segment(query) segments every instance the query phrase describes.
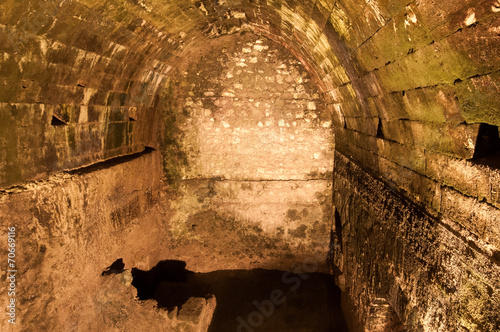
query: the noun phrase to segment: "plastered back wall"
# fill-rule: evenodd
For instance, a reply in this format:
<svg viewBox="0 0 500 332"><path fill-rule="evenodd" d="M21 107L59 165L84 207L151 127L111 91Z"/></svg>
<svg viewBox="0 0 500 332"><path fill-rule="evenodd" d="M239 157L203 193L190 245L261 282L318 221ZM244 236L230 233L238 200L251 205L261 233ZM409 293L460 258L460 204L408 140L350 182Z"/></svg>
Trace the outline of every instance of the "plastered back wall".
<svg viewBox="0 0 500 332"><path fill-rule="evenodd" d="M179 211L172 226L177 233L186 232L188 236L197 237L197 231L203 229L199 222L210 224L210 220L195 222L191 220L211 209L235 227L253 227L277 242L275 248L285 249L273 255L296 254L292 248L303 246L301 254L320 252L326 255L331 225L331 176L333 168L333 141L331 116L326 110L310 77L301 64L286 49L266 38L249 33L242 36L221 37L197 62L192 64L180 74L180 82L175 83L177 106L166 111L172 113L166 124L167 140L165 156L165 172L172 175L171 182L179 186L180 196L173 204ZM172 169L177 169L176 178Z"/></svg>
<svg viewBox="0 0 500 332"><path fill-rule="evenodd" d="M183 171L183 178L204 178L221 177L232 180L301 180L329 176L333 166L333 139L331 129L331 117L325 110L317 90L303 66L283 48L266 38L235 36L232 41L236 44L232 49L213 50L214 54L209 55L183 73L189 89L184 99L183 111L189 113L190 118L186 120L184 141L190 150L186 152L189 166Z"/></svg>

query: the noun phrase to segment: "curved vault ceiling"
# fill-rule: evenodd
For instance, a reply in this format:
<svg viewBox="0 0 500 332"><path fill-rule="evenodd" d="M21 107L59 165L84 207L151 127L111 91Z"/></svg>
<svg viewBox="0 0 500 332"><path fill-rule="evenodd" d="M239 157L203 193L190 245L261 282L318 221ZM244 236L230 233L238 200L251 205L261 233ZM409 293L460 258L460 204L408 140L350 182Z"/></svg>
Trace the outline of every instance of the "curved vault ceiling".
<svg viewBox="0 0 500 332"><path fill-rule="evenodd" d="M0 102L29 106L35 117L27 121L47 122L45 111L66 123L90 121L91 115L85 108L97 109L94 119L102 122L114 120L109 107L123 107L122 113L137 112L143 120L135 124L133 144L121 144L108 138L101 138L104 146L71 148L72 153L53 147L44 156L29 151L26 164L21 172L14 170L15 163L6 166L7 184L39 176L51 170L74 168L114 156L139 151L153 138L148 129L156 115L145 110L154 107L155 98L182 61L188 61L194 56L192 52L209 38L246 31L253 31L281 43L300 59L314 78L327 103L337 129L337 149L365 164L348 146L360 147L392 161L385 153L390 142L464 159L472 159L480 123L498 126L500 122L498 93L499 45L499 6L496 0L455 2L359 0L257 1L118 0L106 1L81 0L77 1L6 1L1 4L0 25L3 91ZM37 140L53 145L62 138L55 132L48 138L46 128L36 128ZM395 161L399 164L417 170L410 157Z"/></svg>
<svg viewBox="0 0 500 332"><path fill-rule="evenodd" d="M426 247L407 250L405 258L426 257L452 257L437 264L447 274L470 264L482 279L498 285L497 271L500 240L497 224L500 219L499 166L483 167L467 160L478 158L478 143L491 139L497 143L500 120L500 3L496 0L304 0L189 1L185 0L46 0L5 0L0 3L0 187L4 188L58 171L77 168L114 157L143 151L145 146L159 146L154 127L161 124L161 96L170 89L169 77L177 74L179 66L196 58L196 53L207 41L220 35L251 31L264 35L286 47L303 63L314 78L333 116L337 168L334 203L343 216L358 221L358 205L350 203L373 195L381 186L368 181L365 173L374 174L437 219L422 217L432 231L439 223L440 237L460 234L452 256L429 256ZM383 189L389 199L366 204L392 233L403 230L419 239L425 238L413 214L399 218L393 211L417 211L413 208L391 208L394 196ZM407 294L429 291L426 282L418 289L403 281L395 286L408 286ZM462 253L472 249L480 254L475 260ZM488 159L491 154L486 143L479 155ZM392 241L394 251L400 253L399 242ZM471 312L478 312L475 302L470 302ZM431 236L429 248L439 247Z"/></svg>

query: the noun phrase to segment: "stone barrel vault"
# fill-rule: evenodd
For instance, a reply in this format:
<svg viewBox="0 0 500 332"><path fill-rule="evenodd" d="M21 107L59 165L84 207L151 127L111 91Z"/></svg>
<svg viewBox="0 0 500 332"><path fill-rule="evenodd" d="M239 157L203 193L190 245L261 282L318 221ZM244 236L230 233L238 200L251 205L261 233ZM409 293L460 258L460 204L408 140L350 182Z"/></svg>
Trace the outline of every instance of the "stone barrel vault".
<svg viewBox="0 0 500 332"><path fill-rule="evenodd" d="M321 263L319 269L333 273L342 292L343 309L351 331L498 331L500 327L500 148L500 2L496 0L215 0L46 0L4 0L0 4L0 265L6 265L9 227L16 227L17 296L17 320L15 328L2 318L0 330L128 330L140 323L138 315L127 316L125 311L143 311L152 330L173 330L179 317L134 301L131 288L122 288L122 299L100 272L120 257L128 268L149 269L165 258L182 259L199 271L235 268L289 269L309 256ZM0 275L0 306L9 301L6 273Z"/></svg>

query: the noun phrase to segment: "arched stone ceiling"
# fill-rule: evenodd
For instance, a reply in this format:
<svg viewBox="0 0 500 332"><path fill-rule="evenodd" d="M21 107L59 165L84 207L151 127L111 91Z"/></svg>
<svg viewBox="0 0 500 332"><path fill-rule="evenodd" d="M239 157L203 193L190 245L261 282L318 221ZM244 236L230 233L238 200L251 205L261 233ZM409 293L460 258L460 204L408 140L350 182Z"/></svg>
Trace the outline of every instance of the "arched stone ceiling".
<svg viewBox="0 0 500 332"><path fill-rule="evenodd" d="M170 40L171 46L158 45L162 50L182 54L194 43L223 34L236 32L240 30L252 30L264 34L288 47L315 75L322 90L329 95L334 103L355 97L360 105L354 106L355 110L346 110L344 106L340 112L345 116L373 115L369 108L367 99L407 90L424 89L424 94L437 85L459 83L472 77L498 72L498 32L494 26L498 21L498 4L494 1L467 2L393 1L363 1L178 1L174 2L150 1L119 3L107 2L105 6L96 5L92 2L83 2L88 6L104 13L115 11L118 17L110 15L112 20L119 21L120 16L129 17L128 28L132 23L153 27L164 34L160 38ZM463 119L469 122L488 122L499 124L496 115L461 114ZM447 120L446 114L424 114L418 119L440 122ZM400 111L400 118L411 118L411 114ZM450 93L460 94L459 88L452 88ZM387 114L376 114L384 118Z"/></svg>
<svg viewBox="0 0 500 332"><path fill-rule="evenodd" d="M26 166L16 167L16 162L7 162L4 171L8 184L42 175L51 170L74 168L114 156L138 151L152 139L153 134L148 129L156 114L144 110L154 107L155 97L179 63L194 55L190 52L210 38L250 30L264 35L284 45L303 62L313 76L324 95L338 130L338 150L364 163L369 163L348 147L356 147L416 171L414 155L398 160L387 155L387 146L393 142L410 149L427 150L458 158L472 159L480 123L498 126L500 122L498 91L499 47L498 27L500 6L496 0L472 1L384 1L380 0L240 1L164 1L157 0L123 1L4 1L0 6L0 47L3 57L0 74L2 81L0 102L27 108L23 113L33 115L28 119L4 115L5 127L26 121L37 135L30 139L43 142L51 148L42 154L29 149L30 142L18 142L29 151L21 157L14 151L8 152ZM51 114L67 123L107 123L106 136L102 138L98 124L94 126L90 137L80 137L87 145L78 144L78 138L70 138L35 123L48 123ZM123 129L129 111L138 113L134 129ZM22 131L11 131L3 137L4 143L21 136ZM113 125L121 132L114 139L108 135ZM102 142L93 146L94 139ZM135 138L126 141L127 135Z"/></svg>
<svg viewBox="0 0 500 332"><path fill-rule="evenodd" d="M414 323L432 331L456 325L458 309L478 315L478 321L494 322L496 310L483 310L489 302L497 306L500 235L500 164L498 128L500 124L500 0L248 0L244 1L134 0L5 0L0 3L0 190L47 176L51 173L78 168L112 158L144 151L145 147L161 148L162 96L174 89L169 82L183 64L199 57L198 51L210 40L227 33L237 38L239 32L252 31L278 42L299 58L314 78L332 115L335 140L334 193L333 202L344 222L352 223L352 243L342 244L358 251L346 257L353 266L376 267L373 262L384 262L378 270L408 276L392 283L392 304L407 324L414 321L413 301L417 301L422 319ZM464 293L439 299L445 286L460 284L461 277L454 274L468 269L477 281L464 279ZM366 269L366 281L355 285L363 295L373 280L371 270ZM469 299L468 290L481 289L484 307ZM395 256L388 258L378 244L386 245ZM113 211L105 207L90 223ZM466 328L474 329L466 316L461 316ZM365 231L373 235L371 244L367 246ZM451 321L439 325L445 311ZM140 182L160 182L144 175ZM142 160L133 167L141 170L147 166ZM22 203L11 211L27 211ZM108 205L94 193L96 203ZM440 275L447 276L441 281L432 279ZM156 183L138 187L137 192ZM362 255L365 250L378 256ZM448 306L453 300L461 306ZM419 264L406 265L411 259Z"/></svg>

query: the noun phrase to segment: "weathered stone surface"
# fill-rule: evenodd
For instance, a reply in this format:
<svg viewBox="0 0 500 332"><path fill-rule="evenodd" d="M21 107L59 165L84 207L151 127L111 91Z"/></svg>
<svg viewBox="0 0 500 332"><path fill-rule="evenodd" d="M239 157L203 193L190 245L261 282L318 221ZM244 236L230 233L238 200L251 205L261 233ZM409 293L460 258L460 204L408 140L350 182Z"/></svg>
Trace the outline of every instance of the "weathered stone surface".
<svg viewBox="0 0 500 332"><path fill-rule="evenodd" d="M154 300L138 301L135 295L137 290L124 282L124 275L131 272L127 270L125 272L101 277L98 281L98 292L94 296L94 305L100 309L91 322L85 327L79 323L75 325L77 330L97 330L118 331L131 331L136 330L138 326L151 331L192 332L207 332L216 306L216 301L214 296L207 298L190 298L180 309L169 312L165 309L159 309Z"/></svg>
<svg viewBox="0 0 500 332"><path fill-rule="evenodd" d="M35 22L41 26L35 27L30 19L4 23L0 30L3 54L0 63L0 79L2 83L0 93L3 133L2 145L16 146L15 138L20 136L37 144L27 144L33 148L19 146L17 154L0 160L0 186L4 187L49 174L51 172L74 168L118 156L142 151L144 147L154 145L151 138L155 131L148 132L143 129L154 121L153 100L155 92L162 83L167 66L159 62L138 53L146 51L130 45L123 45L108 39L109 31L102 27L112 28L117 24L104 19L100 15L77 3L67 4L61 3L59 13L50 12L53 1L32 10L37 13ZM131 107L138 109L135 123L131 123L125 112ZM51 125L52 115L64 121L58 126ZM2 7L17 6L6 2ZM130 63L126 66L121 65L124 60Z"/></svg>
<svg viewBox="0 0 500 332"><path fill-rule="evenodd" d="M453 188L468 196L476 197L480 200L485 199L489 203L495 204L493 197L493 185L497 183L496 178L498 175L498 170L476 164L476 163L446 156L426 151L426 174L430 177L439 181L442 185Z"/></svg>
<svg viewBox="0 0 500 332"><path fill-rule="evenodd" d="M113 328L118 308L126 301L110 305L109 312L96 304L103 295L101 286L107 289L101 280L101 272L118 258L123 258L127 267L140 266L147 268L150 264L163 257L160 247L165 240L165 235L157 231L161 226L161 221L154 212L154 206L158 199L160 173L159 152L152 152L138 157L125 163L94 169L87 169L75 174L62 174L43 181L28 183L21 187L2 192L0 199L0 219L4 226L1 231L1 258L7 262L7 227L16 227L16 300L18 304L16 325L22 330L57 328L67 330L77 326L82 329L89 325L101 329ZM9 300L6 287L0 289L0 299L5 302ZM7 319L1 321L2 330L9 330ZM1 274L2 285L6 280L6 274ZM141 171L148 167L151 171L147 173ZM136 307L133 303L127 303L130 308ZM43 312L43 321L38 317ZM133 243L141 243L137 247Z"/></svg>
<svg viewBox="0 0 500 332"><path fill-rule="evenodd" d="M177 168L178 195L171 205L176 212L172 219L172 232L177 236L202 237L202 242L221 248L223 242L244 241L241 256L270 257L295 256L294 249L301 248L298 255L326 253L331 227L331 173L333 166L333 142L332 123L310 81L309 77L299 62L285 54L282 48L266 39L249 35L219 53L206 54L183 73L184 78L174 85L182 87L177 91L178 105L172 111L171 122L167 123L167 144L174 140L176 145L165 145L165 169ZM224 241L211 241L211 234L218 231L203 218L209 218L214 225L221 223L232 230ZM259 235L266 244L260 253L240 232ZM222 43L229 43L232 37L224 37ZM177 159L181 156L185 156L182 162ZM224 251L233 252L230 247Z"/></svg>
<svg viewBox="0 0 500 332"><path fill-rule="evenodd" d="M455 330L475 328L479 326L489 331L497 329L500 323L495 313L498 307L499 275L500 271L497 260L487 246L478 247L469 241L474 238L465 230L461 230L456 221L449 219L441 221L428 216L408 201L394 193L383 184L368 175L342 155L336 154L334 202L340 214L342 229L342 251L336 253L342 262L340 268L345 282L345 313L351 312L351 327L355 330L362 329L369 324L371 302L380 297L385 298L395 311L401 322L409 330ZM349 309L356 306L355 314Z"/></svg>
<svg viewBox="0 0 500 332"><path fill-rule="evenodd" d="M149 266L160 256L140 251L165 243L159 234L174 234L177 240L168 247L171 254L188 259L179 243L196 252L200 269L233 266L256 267L294 264L283 252L292 252L295 258L310 252L324 252L332 224L332 194L345 226L342 236L351 241L341 250L338 244L335 261L344 274L337 279L346 291L346 303L356 303L351 326L365 328L372 300L385 297L408 330L498 330L498 286L500 182L497 148L492 145L479 160L475 153L482 140L498 142L495 131L500 124L499 85L499 0L436 0L198 1L50 0L46 1L10 0L0 3L0 150L1 226L13 220L24 226L22 244L24 308L20 306L26 329L71 329L70 315L59 308L75 303L51 294L79 294L62 272L80 261L94 278L81 283L98 285L95 275L125 248L119 239L139 236L147 245L137 242L124 250L128 260ZM49 178L50 174L161 147L163 174L156 159L145 155L136 159L85 175L55 176L44 182L28 182ZM214 239L215 226L233 225L222 238L241 241L233 249ZM160 177L170 184L163 188L158 214L149 211L160 188ZM333 149L351 160L333 166ZM229 254L216 255L202 245L222 246ZM38 326L34 312L47 312L47 319ZM76 319L85 322L96 314L93 309ZM480 128L489 127L491 137L481 137ZM205 234L188 228L196 224L206 228ZM212 266L200 257L209 257L217 261ZM333 169L336 189L330 187ZM88 301L73 308L90 307ZM216 257L236 261L226 264ZM55 270L54 279L43 278ZM335 126L335 140L329 125ZM60 245L65 255L54 249ZM251 33L259 35L260 45ZM260 257L254 263L249 255ZM94 231L104 228L102 236Z"/></svg>
<svg viewBox="0 0 500 332"><path fill-rule="evenodd" d="M400 322L398 317L391 306L386 299L382 298L375 298L371 304L366 326L365 330L371 332L401 331L405 331L404 326Z"/></svg>
<svg viewBox="0 0 500 332"><path fill-rule="evenodd" d="M452 189L445 188L442 192L442 214L461 224L467 229L476 235L480 239L491 245L495 248L500 248L500 228L498 224L500 219L500 210L485 203L482 203L474 198L464 196Z"/></svg>
<svg viewBox="0 0 500 332"><path fill-rule="evenodd" d="M100 309L95 314L89 322L85 322L86 326L77 320L73 326L78 330L100 330L105 329L109 331L131 331L135 329L139 326L154 331L181 331L174 327L175 320L169 319L165 311L155 307L155 303L151 300L140 303L135 297L136 289L132 287L124 285L120 274L113 274L109 276L103 276L96 280L96 293L92 295L94 300L90 304ZM75 306L75 310L88 310L83 304Z"/></svg>
<svg viewBox="0 0 500 332"><path fill-rule="evenodd" d="M208 299L200 298L189 298L187 302L181 307L177 316L178 320L182 322L179 330L203 332L208 330L216 305L216 300L214 296L213 296Z"/></svg>

